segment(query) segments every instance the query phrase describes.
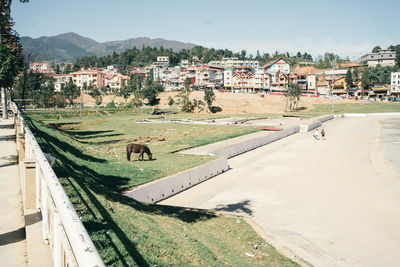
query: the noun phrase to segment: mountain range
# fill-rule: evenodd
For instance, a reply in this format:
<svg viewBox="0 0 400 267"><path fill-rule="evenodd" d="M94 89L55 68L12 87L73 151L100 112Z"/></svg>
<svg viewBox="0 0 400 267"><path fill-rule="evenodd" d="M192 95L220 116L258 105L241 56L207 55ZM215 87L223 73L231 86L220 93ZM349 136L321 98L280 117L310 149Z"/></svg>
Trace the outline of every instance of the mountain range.
<svg viewBox="0 0 400 267"><path fill-rule="evenodd" d="M20 41L27 55L28 59L40 61L71 62L80 57L93 55L98 56L102 56L110 54L114 52L120 53L135 46L140 49L144 46L160 48L161 47L175 51L178 51L182 49L191 49L196 44L163 39L161 38L152 39L145 37L129 38L131 39L117 41L99 42L72 32L61 34L55 36L34 38L25 36L20 38Z"/></svg>

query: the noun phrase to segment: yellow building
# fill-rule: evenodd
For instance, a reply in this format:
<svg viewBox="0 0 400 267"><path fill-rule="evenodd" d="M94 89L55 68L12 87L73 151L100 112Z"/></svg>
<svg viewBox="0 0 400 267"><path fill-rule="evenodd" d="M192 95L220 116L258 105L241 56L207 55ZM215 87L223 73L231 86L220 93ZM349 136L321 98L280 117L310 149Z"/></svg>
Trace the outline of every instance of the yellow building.
<svg viewBox="0 0 400 267"><path fill-rule="evenodd" d="M335 95L342 95L347 93L348 86L345 80L345 77L340 77L342 78L335 79L333 82L333 92L331 92Z"/></svg>

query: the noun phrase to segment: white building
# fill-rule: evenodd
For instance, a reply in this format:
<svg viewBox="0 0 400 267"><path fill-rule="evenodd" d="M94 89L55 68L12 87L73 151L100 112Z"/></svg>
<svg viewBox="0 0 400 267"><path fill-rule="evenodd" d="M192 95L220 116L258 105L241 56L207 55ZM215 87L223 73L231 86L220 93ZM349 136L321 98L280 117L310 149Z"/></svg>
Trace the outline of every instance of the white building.
<svg viewBox="0 0 400 267"><path fill-rule="evenodd" d="M259 67L259 62L254 60L239 60L238 58L234 57L232 58L224 58L220 61L211 61L207 64L210 66L215 67L240 67L249 67L254 69Z"/></svg>
<svg viewBox="0 0 400 267"><path fill-rule="evenodd" d="M231 90L229 89L231 89L233 85L232 81L233 71L234 71L232 67L229 67L225 69L223 73L224 81L224 85L225 89Z"/></svg>
<svg viewBox="0 0 400 267"><path fill-rule="evenodd" d="M391 75L391 94L394 95L400 95L400 70L397 72L392 72Z"/></svg>
<svg viewBox="0 0 400 267"><path fill-rule="evenodd" d="M65 84L69 82L69 81L72 77L71 75L67 74L55 74L54 76L53 74L54 82L55 92L60 92L65 85Z"/></svg>
<svg viewBox="0 0 400 267"><path fill-rule="evenodd" d="M372 53L364 55L361 59L361 64L370 67L376 67L377 65L386 66L395 66L396 62L395 63L396 56L396 52L391 50L381 50L376 53Z"/></svg>

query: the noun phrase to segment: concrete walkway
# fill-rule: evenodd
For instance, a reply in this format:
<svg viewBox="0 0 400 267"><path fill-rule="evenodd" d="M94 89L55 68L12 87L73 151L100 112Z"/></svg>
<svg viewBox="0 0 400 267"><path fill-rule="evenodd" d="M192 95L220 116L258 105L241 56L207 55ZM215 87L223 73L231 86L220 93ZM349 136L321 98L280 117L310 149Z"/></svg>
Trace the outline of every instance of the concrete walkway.
<svg viewBox="0 0 400 267"><path fill-rule="evenodd" d="M21 191L18 167L18 161L15 140L15 131L13 128L13 120L6 120L0 119L0 211L0 266L26 266L27 262L26 239L25 224L23 210Z"/></svg>
<svg viewBox="0 0 400 267"><path fill-rule="evenodd" d="M312 132L293 135L229 160L231 170L222 174L161 202L160 204L183 206L233 212L248 215L271 237L268 241L279 248L294 254L315 266L398 266L400 246L400 176L396 169L395 162L386 146L399 144L398 133L382 139L382 126L389 127L395 122L385 123L388 118L379 117L336 119L323 124L327 134L327 140L314 140Z"/></svg>

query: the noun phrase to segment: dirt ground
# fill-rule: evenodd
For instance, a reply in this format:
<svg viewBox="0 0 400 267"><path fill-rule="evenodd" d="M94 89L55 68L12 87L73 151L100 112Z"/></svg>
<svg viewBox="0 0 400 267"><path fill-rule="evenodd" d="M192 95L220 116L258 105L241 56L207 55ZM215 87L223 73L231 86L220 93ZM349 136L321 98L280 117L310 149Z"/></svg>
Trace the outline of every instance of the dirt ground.
<svg viewBox="0 0 400 267"><path fill-rule="evenodd" d="M212 105L222 108L222 111L218 114L243 114L247 113L251 114L272 113L280 114L285 112L285 96L270 95L250 94L223 92L215 92L216 100ZM326 98L321 97L320 98L303 96L305 97L301 97L299 108L304 111L312 109L314 104L327 104L331 103L331 100ZM176 103L177 92L164 92L159 95L160 101L159 108L168 108L169 96L173 97ZM109 95L107 96L103 96L103 105L104 105L114 100L115 103L125 103L125 100L121 97ZM195 98L204 102L204 91L193 91L190 96L192 100ZM94 100L88 95L83 95L83 101L86 106L94 106ZM334 99L334 104L354 103L357 101L351 100ZM126 101L129 102L131 98Z"/></svg>

